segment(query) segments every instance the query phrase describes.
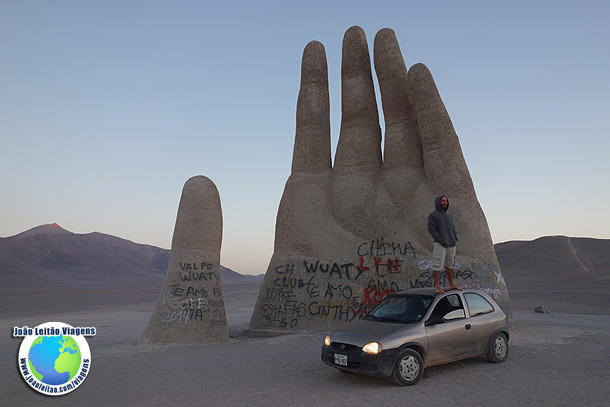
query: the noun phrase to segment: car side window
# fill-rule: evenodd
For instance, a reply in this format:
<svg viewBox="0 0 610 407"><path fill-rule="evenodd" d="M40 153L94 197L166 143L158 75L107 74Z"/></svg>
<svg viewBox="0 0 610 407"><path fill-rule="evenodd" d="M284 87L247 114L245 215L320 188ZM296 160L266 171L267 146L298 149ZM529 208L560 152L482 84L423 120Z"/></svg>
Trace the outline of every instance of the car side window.
<svg viewBox="0 0 610 407"><path fill-rule="evenodd" d="M465 314L463 306L461 300L457 294L452 294L442 298L436 305L434 311L433 309L432 315L436 316L440 316L446 320L452 320L456 319L465 318Z"/></svg>
<svg viewBox="0 0 610 407"><path fill-rule="evenodd" d="M478 294L474 293L466 293L464 296L470 312L470 316L474 316L489 313L494 311L493 307L485 298Z"/></svg>

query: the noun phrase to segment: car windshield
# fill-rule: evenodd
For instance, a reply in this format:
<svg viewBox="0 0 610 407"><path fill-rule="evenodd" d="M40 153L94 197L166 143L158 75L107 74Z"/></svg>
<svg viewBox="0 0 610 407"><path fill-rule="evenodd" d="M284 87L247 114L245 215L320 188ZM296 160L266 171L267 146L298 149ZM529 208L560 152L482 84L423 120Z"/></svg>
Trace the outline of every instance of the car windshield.
<svg viewBox="0 0 610 407"><path fill-rule="evenodd" d="M422 295L393 295L381 301L368 315L363 318L366 320L402 323L414 323L419 321L423 318L435 297Z"/></svg>

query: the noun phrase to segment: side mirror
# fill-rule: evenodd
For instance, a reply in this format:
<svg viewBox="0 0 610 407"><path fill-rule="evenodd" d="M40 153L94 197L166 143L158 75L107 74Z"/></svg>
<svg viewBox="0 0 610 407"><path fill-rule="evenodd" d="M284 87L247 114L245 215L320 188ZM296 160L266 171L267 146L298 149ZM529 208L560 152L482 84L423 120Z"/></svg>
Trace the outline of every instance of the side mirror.
<svg viewBox="0 0 610 407"><path fill-rule="evenodd" d="M425 322L425 326L429 326L438 324L443 323L445 322L442 316L436 316L432 315L434 316L430 316L428 320Z"/></svg>

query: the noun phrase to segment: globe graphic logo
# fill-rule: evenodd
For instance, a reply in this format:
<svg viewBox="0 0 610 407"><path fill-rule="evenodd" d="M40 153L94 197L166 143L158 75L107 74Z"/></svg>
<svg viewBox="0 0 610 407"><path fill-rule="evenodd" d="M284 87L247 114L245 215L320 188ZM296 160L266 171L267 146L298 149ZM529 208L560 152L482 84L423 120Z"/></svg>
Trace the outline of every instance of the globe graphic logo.
<svg viewBox="0 0 610 407"><path fill-rule="evenodd" d="M40 381L49 385L60 385L72 380L78 372L81 365L81 352L79 347L72 337L59 335L61 336L39 336L32 344L28 352L29 366L33 375Z"/></svg>

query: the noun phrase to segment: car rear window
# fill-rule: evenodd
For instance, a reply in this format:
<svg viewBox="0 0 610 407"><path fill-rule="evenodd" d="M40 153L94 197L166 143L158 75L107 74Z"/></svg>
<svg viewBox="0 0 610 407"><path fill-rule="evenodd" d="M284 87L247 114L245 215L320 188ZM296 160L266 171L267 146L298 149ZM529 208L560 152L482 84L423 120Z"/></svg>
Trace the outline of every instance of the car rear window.
<svg viewBox="0 0 610 407"><path fill-rule="evenodd" d="M474 316L488 313L493 312L494 308L485 298L478 294L474 293L465 293L464 296L470 312L471 317Z"/></svg>

